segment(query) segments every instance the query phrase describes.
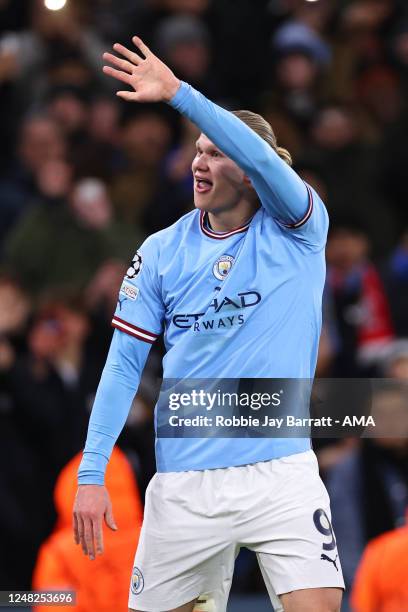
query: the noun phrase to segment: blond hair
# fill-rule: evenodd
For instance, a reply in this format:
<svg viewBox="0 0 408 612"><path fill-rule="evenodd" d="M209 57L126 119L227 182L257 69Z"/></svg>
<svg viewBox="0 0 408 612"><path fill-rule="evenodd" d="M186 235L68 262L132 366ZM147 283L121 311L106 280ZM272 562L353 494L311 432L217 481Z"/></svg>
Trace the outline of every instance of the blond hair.
<svg viewBox="0 0 408 612"><path fill-rule="evenodd" d="M289 165L292 166L292 158L289 152L284 148L278 146L276 137L271 126L261 115L245 110L232 111L232 113L240 119L254 131L264 140L268 143L271 147L279 156L283 160Z"/></svg>

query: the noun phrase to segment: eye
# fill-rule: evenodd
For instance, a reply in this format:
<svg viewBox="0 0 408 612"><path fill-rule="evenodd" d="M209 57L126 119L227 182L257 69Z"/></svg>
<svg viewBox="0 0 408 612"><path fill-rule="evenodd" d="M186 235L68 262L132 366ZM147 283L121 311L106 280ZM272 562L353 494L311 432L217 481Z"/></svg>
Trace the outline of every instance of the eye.
<svg viewBox="0 0 408 612"><path fill-rule="evenodd" d="M219 151L214 150L212 153L212 157L220 157L220 155Z"/></svg>

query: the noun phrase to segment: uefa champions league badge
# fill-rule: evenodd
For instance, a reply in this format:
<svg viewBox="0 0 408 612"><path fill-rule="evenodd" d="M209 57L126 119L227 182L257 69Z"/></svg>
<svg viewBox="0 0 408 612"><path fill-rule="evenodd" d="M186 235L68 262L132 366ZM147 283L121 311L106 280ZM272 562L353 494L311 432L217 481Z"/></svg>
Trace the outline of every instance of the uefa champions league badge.
<svg viewBox="0 0 408 612"><path fill-rule="evenodd" d="M144 587L144 579L141 571L136 567L134 567L132 571L131 582L131 589L132 593L136 595L141 593Z"/></svg>
<svg viewBox="0 0 408 612"><path fill-rule="evenodd" d="M219 280L224 280L230 271L234 262L234 257L227 255L223 255L217 259L213 266L213 273L215 277Z"/></svg>
<svg viewBox="0 0 408 612"><path fill-rule="evenodd" d="M139 251L138 250L132 260L131 264L127 270L125 277L129 279L134 279L141 272L142 268L142 257Z"/></svg>

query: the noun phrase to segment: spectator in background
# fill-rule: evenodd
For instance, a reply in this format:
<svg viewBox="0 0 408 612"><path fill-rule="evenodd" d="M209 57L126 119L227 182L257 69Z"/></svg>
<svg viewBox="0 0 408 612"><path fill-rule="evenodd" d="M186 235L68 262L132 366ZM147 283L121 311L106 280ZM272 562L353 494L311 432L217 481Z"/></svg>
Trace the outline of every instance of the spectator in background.
<svg viewBox="0 0 408 612"><path fill-rule="evenodd" d="M270 42L273 72L268 68L272 83L266 84L272 89L263 96L263 113L268 121L273 125L280 142L285 146L292 147L295 154L299 154L304 147L310 124L314 116L322 94L321 88L323 79L331 59L330 48L319 35L306 24L299 21L287 21L273 35Z"/></svg>
<svg viewBox="0 0 408 612"><path fill-rule="evenodd" d="M120 169L121 160L119 123L120 115L119 106L115 99L98 96L90 101L87 119L86 134L81 146L77 148L75 158L72 160L78 177L94 176L110 184L113 178Z"/></svg>
<svg viewBox="0 0 408 612"><path fill-rule="evenodd" d="M43 197L43 202L25 216L9 237L6 247L6 256L5 265L19 277L26 288L34 295L38 295L44 290L63 288L73 291L84 289L104 261L116 258L127 261L141 237L137 230L116 220L106 186L102 181L91 178L81 179L70 188L65 175L59 177L58 197L50 197L50 185L55 183L58 177L48 168L44 168L41 180L47 185L43 190L49 197ZM29 244L29 257L26 251Z"/></svg>
<svg viewBox="0 0 408 612"><path fill-rule="evenodd" d="M372 404L372 412L377 418L382 417L399 437L387 437L374 439L363 439L360 446L349 452L347 456L330 469L327 474L326 483L331 499L332 517L347 588L352 585L356 569L365 546L374 537L403 524L408 500L408 459L407 424L403 425L400 415L407 415L406 407L407 403L406 386L401 388L396 385L390 387L378 388L373 395Z"/></svg>
<svg viewBox="0 0 408 612"><path fill-rule="evenodd" d="M131 566L142 523L142 506L136 480L126 456L118 448L114 448L109 468L106 475L107 484L110 488L112 501L115 511L115 519L112 514L105 516L109 529L104 531L104 546L107 554L91 563L75 544L72 537L72 508L75 496L75 477L81 458L78 454L64 468L59 475L55 488L55 505L57 509L58 519L53 532L40 549L33 577L33 588L39 590L72 590L76 592L76 601L75 610L79 612L125 610L127 606L129 581L122 567ZM34 612L48 611L48 606L34 606ZM64 611L66 606L53 606Z"/></svg>
<svg viewBox="0 0 408 612"><path fill-rule="evenodd" d="M276 68L277 86L282 90L286 109L301 121L310 118L316 104L318 80L330 64L331 58L330 48L319 35L303 22L289 21L280 27L273 36L271 43L273 51L278 54L278 61Z"/></svg>
<svg viewBox="0 0 408 612"><path fill-rule="evenodd" d="M162 160L170 145L171 137L171 130L165 118L151 107L138 113L123 116L120 134L120 142L124 157L122 170L112 182L112 197L118 216L126 223L134 224L142 222L144 212L153 199L160 180L160 169Z"/></svg>
<svg viewBox="0 0 408 612"><path fill-rule="evenodd" d="M31 5L31 19L30 28L16 34L14 52L16 66L12 79L19 97L28 97L31 106L43 103L50 87L65 84L84 86L88 84L105 88L110 87L101 76L101 58L104 43L100 39L97 33L89 27L86 10L79 2L69 2L61 11L49 11L42 0L32 0Z"/></svg>
<svg viewBox="0 0 408 612"><path fill-rule="evenodd" d="M356 76L361 70L376 64L380 64L386 58L387 32L389 22L396 10L396 2L387 0L357 0L353 2L346 3L337 10L336 28L335 37L333 69L329 78L329 90L335 98L345 101L353 100Z"/></svg>
<svg viewBox="0 0 408 612"><path fill-rule="evenodd" d="M167 226L175 222L180 216L192 209L192 202L191 193L193 182L191 171L191 163L196 154L195 143L199 135L196 126L183 117L181 124L181 135L178 143L169 153L164 160L160 185L155 197L154 205L147 208L144 218L145 224L151 232L160 230L165 222Z"/></svg>
<svg viewBox="0 0 408 612"><path fill-rule="evenodd" d="M27 520L27 509L21 502L22 488L28 495L29 500L36 494L36 484L33 478L33 464L32 457L23 439L15 421L16 413L16 400L10 374L13 370L17 359L24 353L29 319L31 312L31 305L26 295L19 285L10 277L2 276L0 280L0 462L3 467L0 473L0 517L2 549L9 553L0 555L0 589L30 588L32 565L38 543L32 529L31 522ZM17 553L24 549L24 555ZM34 508L33 516L37 515Z"/></svg>
<svg viewBox="0 0 408 612"><path fill-rule="evenodd" d="M21 127L17 147L16 156L6 177L0 180L0 254L7 234L17 222L23 213L29 209L41 195L41 188L38 184L42 170L47 163L55 163L62 162L66 155L66 143L62 133L57 123L45 115L35 115L26 119Z"/></svg>
<svg viewBox="0 0 408 612"><path fill-rule="evenodd" d="M368 236L359 224L352 219L339 220L330 227L326 253L328 266L327 271L325 298L330 300L332 316L331 334L336 340L336 354L333 364L333 375L343 377L363 376L375 374L376 361L380 356L380 350L385 348L395 337L387 298L377 270L368 258L369 250Z"/></svg>
<svg viewBox="0 0 408 612"><path fill-rule="evenodd" d="M30 588L31 575L39 545L51 530L55 517L52 499L52 491L58 471L81 447L81 440L86 429L87 412L86 404L89 387L96 388L98 372L92 373L93 365L85 358L84 350L88 326L87 316L78 305L64 303L45 305L36 315L28 332L27 351L16 351L12 336L25 328L28 311L26 298L16 286L8 283L6 296L13 292L14 319L10 325L11 314L2 332L6 335L1 343L8 342L8 359L0 362L0 458L4 467L0 475L2 542L7 554L0 557L0 577L4 588ZM3 284L1 306L7 306ZM32 504L35 498L41 498L41 504Z"/></svg>
<svg viewBox="0 0 408 612"><path fill-rule="evenodd" d="M396 335L400 337L408 337L408 235L408 231L404 231L399 241L382 268L382 278L389 302Z"/></svg>
<svg viewBox="0 0 408 612"><path fill-rule="evenodd" d="M28 297L25 292L15 279L9 276L4 275L0 277L0 345L4 348L0 349L1 354L0 361L3 367L3 369L8 362L12 363L15 357L22 353L25 347L25 337L27 332L29 317L31 313L31 305ZM7 353L11 356L6 359Z"/></svg>
<svg viewBox="0 0 408 612"><path fill-rule="evenodd" d="M181 78L197 88L206 95L214 97L218 95L220 87L214 74L210 69L211 65L210 34L204 23L198 18L191 15L176 15L163 19L158 25L154 37L156 51L163 59Z"/></svg>
<svg viewBox="0 0 408 612"><path fill-rule="evenodd" d="M383 133L383 137L380 148L377 154L377 168L378 176L375 183L378 187L383 198L386 198L389 205L389 209L393 216L396 228L404 228L408 227L408 209L407 205L408 197L408 190L406 176L406 170L408 162L408 156L405 135L408 129L408 119L406 111L401 117L388 127L387 131Z"/></svg>
<svg viewBox="0 0 408 612"><path fill-rule="evenodd" d="M358 114L355 107L339 103L324 105L315 116L311 128L311 146L302 153L315 167L327 187L328 199L328 210L332 220L336 217L354 217L360 224L365 223L371 241L373 250L376 255L386 252L395 237L395 228L392 217L379 191L376 170L376 151L363 142Z"/></svg>
<svg viewBox="0 0 408 612"><path fill-rule="evenodd" d="M356 80L355 87L356 96L367 115L366 139L377 144L377 152L381 145L381 140L387 138L389 130L400 120L404 108L403 93L402 88L397 75L393 69L385 64L375 64L362 71Z"/></svg>
<svg viewBox="0 0 408 612"><path fill-rule="evenodd" d="M49 115L59 126L63 133L67 141L70 154L70 159L76 160L87 140L87 127L89 120L89 94L87 89L68 84L54 87L48 94L46 108Z"/></svg>
<svg viewBox="0 0 408 612"><path fill-rule="evenodd" d="M408 542L408 526L406 525L382 535L372 541L367 545L357 571L351 599L352 608L353 612L399 612L408 609L408 558L407 554Z"/></svg>
<svg viewBox="0 0 408 612"><path fill-rule="evenodd" d="M57 471L80 449L82 437L86 427L90 397L97 383L99 371L95 371L94 366L87 358L87 339L89 332L89 318L80 300L76 298L53 299L43 304L37 312L28 335L28 353L16 362L10 375L18 410L16 416L16 422L21 426L21 435L26 438L26 444L40 457L44 467L44 474L50 474L51 480Z"/></svg>

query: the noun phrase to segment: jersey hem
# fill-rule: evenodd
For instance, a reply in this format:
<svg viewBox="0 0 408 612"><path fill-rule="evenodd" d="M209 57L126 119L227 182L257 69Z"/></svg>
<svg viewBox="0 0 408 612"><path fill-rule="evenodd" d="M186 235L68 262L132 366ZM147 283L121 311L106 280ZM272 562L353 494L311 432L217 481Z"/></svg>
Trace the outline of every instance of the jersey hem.
<svg viewBox="0 0 408 612"><path fill-rule="evenodd" d="M275 459L279 459L301 453L311 450L311 442L309 438L299 438L299 443L297 448L290 452L284 450L280 451L270 452L262 456L251 461L245 461L239 460L228 462L228 464L213 464L209 463L201 464L197 467L193 467L185 465L177 466L172 462L168 462L169 466L165 469L163 469L162 462L156 459L157 465L157 472L160 473L179 472L200 471L216 469L225 469L231 467L237 467L259 463Z"/></svg>

